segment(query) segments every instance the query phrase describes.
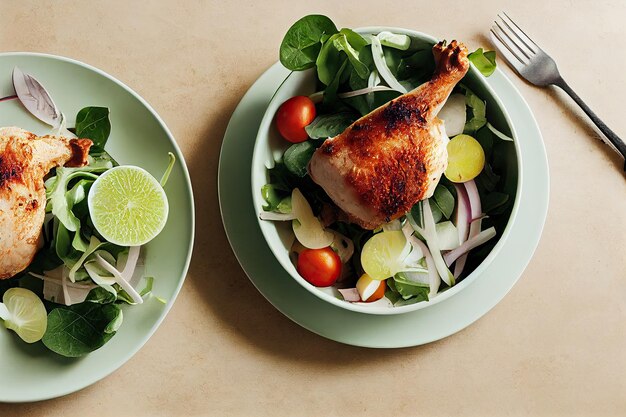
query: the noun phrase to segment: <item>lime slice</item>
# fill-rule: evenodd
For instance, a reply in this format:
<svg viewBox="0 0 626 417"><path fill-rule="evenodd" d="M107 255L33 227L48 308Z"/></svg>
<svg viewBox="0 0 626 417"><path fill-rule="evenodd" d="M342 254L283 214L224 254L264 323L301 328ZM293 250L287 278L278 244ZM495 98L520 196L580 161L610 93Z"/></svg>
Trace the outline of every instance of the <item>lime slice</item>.
<svg viewBox="0 0 626 417"><path fill-rule="evenodd" d="M5 328L15 331L21 339L28 343L33 343L42 339L47 327L47 313L44 304L36 294L29 290L22 288L11 288L4 293L3 298L3 304L0 304L0 317L4 319Z"/></svg>
<svg viewBox="0 0 626 417"><path fill-rule="evenodd" d="M122 246L138 246L147 243L159 234L165 225L168 215L168 203L166 194L160 184L153 176L143 169L135 166L118 166L105 172L93 183L88 196L88 203L91 219L97 231L109 242Z"/></svg>
<svg viewBox="0 0 626 417"><path fill-rule="evenodd" d="M447 145L448 159L448 166L444 174L450 181L458 183L465 182L473 179L481 173L485 163L485 156L483 148L477 140L468 135L461 134L454 137Z"/></svg>
<svg viewBox="0 0 626 417"><path fill-rule="evenodd" d="M382 280L393 276L403 268L403 262L410 250L405 237L401 231L388 231L376 234L367 241L363 247L361 255L361 260L362 266L366 274L374 280Z"/></svg>

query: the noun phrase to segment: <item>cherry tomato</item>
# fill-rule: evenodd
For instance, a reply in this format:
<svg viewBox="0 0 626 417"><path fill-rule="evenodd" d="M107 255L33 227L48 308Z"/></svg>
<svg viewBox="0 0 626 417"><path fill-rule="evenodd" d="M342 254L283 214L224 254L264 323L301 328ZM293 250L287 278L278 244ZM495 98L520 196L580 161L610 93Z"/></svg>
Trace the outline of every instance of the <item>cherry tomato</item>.
<svg viewBox="0 0 626 417"><path fill-rule="evenodd" d="M365 302L373 302L378 300L384 297L386 289L386 280L381 280L379 286L377 289Z"/></svg>
<svg viewBox="0 0 626 417"><path fill-rule="evenodd" d="M300 275L311 284L318 287L324 287L331 286L339 277L341 273L341 262L340 257L329 247L319 249L306 249L301 252L298 258L297 269Z"/></svg>
<svg viewBox="0 0 626 417"><path fill-rule="evenodd" d="M287 140L294 143L302 142L308 139L308 135L304 128L311 123L315 118L316 114L315 104L307 96L295 96L284 102L279 108L276 115L276 125L281 135Z"/></svg>

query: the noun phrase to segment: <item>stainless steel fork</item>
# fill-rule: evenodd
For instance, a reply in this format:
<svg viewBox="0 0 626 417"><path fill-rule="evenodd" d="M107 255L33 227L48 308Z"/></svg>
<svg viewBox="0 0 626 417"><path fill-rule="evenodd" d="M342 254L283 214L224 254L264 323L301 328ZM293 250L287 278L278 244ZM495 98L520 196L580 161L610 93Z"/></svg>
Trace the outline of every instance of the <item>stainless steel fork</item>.
<svg viewBox="0 0 626 417"><path fill-rule="evenodd" d="M608 144L626 160L626 145L583 101L564 80L560 74L555 61L540 48L504 11L495 21L491 29L492 39L500 52L514 69L524 78L534 85L541 86L555 85L564 90L583 110L610 142L603 141ZM626 172L626 162L624 168Z"/></svg>

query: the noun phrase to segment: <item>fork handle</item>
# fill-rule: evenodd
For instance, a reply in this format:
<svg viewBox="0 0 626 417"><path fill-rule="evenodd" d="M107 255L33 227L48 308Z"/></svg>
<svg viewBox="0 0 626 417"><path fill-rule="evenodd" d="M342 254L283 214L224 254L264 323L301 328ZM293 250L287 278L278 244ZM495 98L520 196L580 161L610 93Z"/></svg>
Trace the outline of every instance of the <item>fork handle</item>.
<svg viewBox="0 0 626 417"><path fill-rule="evenodd" d="M626 145L583 101L571 88L561 76L554 84L564 90L583 110L598 128L606 137L621 156L626 160ZM626 171L626 161L625 162L624 170Z"/></svg>

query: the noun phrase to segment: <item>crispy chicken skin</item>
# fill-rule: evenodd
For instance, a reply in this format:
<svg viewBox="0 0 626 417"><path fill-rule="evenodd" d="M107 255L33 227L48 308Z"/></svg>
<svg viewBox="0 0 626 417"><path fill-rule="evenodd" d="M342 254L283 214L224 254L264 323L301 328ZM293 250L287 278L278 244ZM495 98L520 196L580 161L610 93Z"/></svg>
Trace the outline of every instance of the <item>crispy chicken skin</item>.
<svg viewBox="0 0 626 417"><path fill-rule="evenodd" d="M63 165L72 166L82 166L87 164L87 156L92 143L89 139L70 139L58 136L47 136L39 137L30 132L14 127L0 128L0 279L10 278L25 269L31 262L37 250L45 215L46 197L44 185L44 177L52 168Z"/></svg>
<svg viewBox="0 0 626 417"><path fill-rule="evenodd" d="M433 47L436 69L430 81L382 106L356 121L341 134L326 140L313 156L308 167L311 178L322 187L340 209L347 213L351 221L366 229L374 229L405 214L417 202L431 196L441 176L447 166L447 138L443 124L436 116L455 86L463 77L469 69L467 50L463 44L453 41L448 46L443 41Z"/></svg>

